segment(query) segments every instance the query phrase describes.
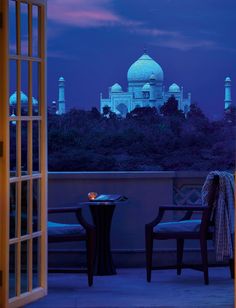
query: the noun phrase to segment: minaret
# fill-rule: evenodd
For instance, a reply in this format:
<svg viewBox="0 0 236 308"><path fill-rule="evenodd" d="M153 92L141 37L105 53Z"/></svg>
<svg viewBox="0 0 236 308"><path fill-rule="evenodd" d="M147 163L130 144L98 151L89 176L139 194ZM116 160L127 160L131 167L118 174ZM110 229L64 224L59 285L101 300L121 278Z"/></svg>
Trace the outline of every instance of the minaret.
<svg viewBox="0 0 236 308"><path fill-rule="evenodd" d="M156 76L152 73L149 79L150 89L150 96L149 100L153 102L154 101L156 101L156 95L157 97L156 90L156 82L157 84Z"/></svg>
<svg viewBox="0 0 236 308"><path fill-rule="evenodd" d="M188 96L188 100L190 106L191 104L191 93L189 91Z"/></svg>
<svg viewBox="0 0 236 308"><path fill-rule="evenodd" d="M225 106L225 110L229 108L231 105L232 100L231 99L231 81L230 77L226 77L225 82L225 101L224 99Z"/></svg>
<svg viewBox="0 0 236 308"><path fill-rule="evenodd" d="M65 113L65 79L62 77L60 77L59 80L59 85L58 83L59 89L58 106L58 114L60 114L60 115Z"/></svg>

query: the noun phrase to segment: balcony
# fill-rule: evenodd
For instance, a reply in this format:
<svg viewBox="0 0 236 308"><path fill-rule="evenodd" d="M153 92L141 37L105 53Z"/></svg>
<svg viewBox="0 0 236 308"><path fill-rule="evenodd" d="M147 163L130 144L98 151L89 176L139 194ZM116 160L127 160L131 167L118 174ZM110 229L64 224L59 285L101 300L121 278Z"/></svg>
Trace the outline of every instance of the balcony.
<svg viewBox="0 0 236 308"><path fill-rule="evenodd" d="M29 307L124 307L233 307L233 282L230 278L229 269L223 265L216 267L213 248L209 242L209 263L215 267L210 268L210 286L205 286L203 282L202 273L184 268L182 276L176 276L176 272L173 268L176 261L175 242L169 241L159 242L154 253L154 265L163 269L153 272L153 280L149 285L146 281L145 273L144 236L144 224L150 222L157 212L160 205L176 203L180 204L189 203L195 204L200 202L201 187L206 176L205 172L81 172L69 173L49 173L48 183L49 207L62 206L69 204L76 204L87 199L87 192L92 191L110 194L121 194L128 197L128 203L116 207L112 223L111 242L114 262L119 273L115 276L95 277L93 288L87 287L87 280L85 276L74 272L75 268L85 264L85 251L83 246L53 244L49 244L49 267L56 267L65 273L49 273L49 296ZM184 255L184 264L191 264L200 263L200 254L198 245L194 242L187 242ZM63 222L77 222L70 216L63 216ZM89 211L86 207L83 214L90 222L91 218ZM173 212L164 219L178 219L177 214ZM59 219L62 217L53 217Z"/></svg>
<svg viewBox="0 0 236 308"><path fill-rule="evenodd" d="M130 267L144 266L145 262L144 253L144 225L152 220L157 213L159 205L178 203L200 203L200 197L201 187L206 176L206 172L174 172L99 172L49 173L49 194L48 201L49 207L62 206L68 204L76 204L87 199L88 192L95 191L99 193L116 194L121 194L127 196L129 200L127 204L117 207L115 210L112 223L111 238L114 261L117 266L126 267ZM57 264L51 264L57 266L63 266L66 262L72 266L76 266L82 262L77 257L83 255L83 250L78 255L78 248L70 247L69 255L66 247L54 244L49 247L49 262L57 260ZM174 254L175 248L175 243L166 241L160 244L158 250L161 255L159 259L159 265L162 266L171 264L171 260L175 260ZM199 260L194 256L198 255L198 248L188 243L186 249L189 261L193 262ZM61 218L67 222L77 222L71 216L65 217ZM84 213L87 219L90 220L89 210L85 208ZM167 219L177 218L176 213L172 213ZM59 254L60 258L54 257Z"/></svg>

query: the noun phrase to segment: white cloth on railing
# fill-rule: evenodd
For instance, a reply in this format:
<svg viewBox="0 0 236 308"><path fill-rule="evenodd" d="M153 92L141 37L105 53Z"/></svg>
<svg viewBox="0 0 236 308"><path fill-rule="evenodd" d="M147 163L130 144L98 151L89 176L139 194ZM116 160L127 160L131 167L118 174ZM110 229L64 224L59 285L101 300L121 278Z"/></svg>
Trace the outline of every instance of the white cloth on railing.
<svg viewBox="0 0 236 308"><path fill-rule="evenodd" d="M219 190L215 201L214 208L214 222L215 226L214 231L214 239L216 254L216 261L222 261L228 258L233 258L233 254L234 222L234 177L231 173L225 172L215 171L211 171L208 175L202 189L202 199L203 205L207 206L208 198L208 193L211 189L212 181L215 175L219 175Z"/></svg>

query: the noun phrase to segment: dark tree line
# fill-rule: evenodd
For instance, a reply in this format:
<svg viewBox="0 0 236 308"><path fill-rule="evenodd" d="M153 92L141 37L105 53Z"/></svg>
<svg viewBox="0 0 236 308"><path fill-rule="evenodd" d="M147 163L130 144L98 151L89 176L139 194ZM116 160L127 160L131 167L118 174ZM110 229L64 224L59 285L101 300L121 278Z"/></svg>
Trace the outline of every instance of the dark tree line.
<svg viewBox="0 0 236 308"><path fill-rule="evenodd" d="M127 170L212 170L216 169L227 170L233 170L235 163L235 108L226 112L225 118L219 121L211 121L207 118L196 104L192 104L189 112L186 117L178 108L177 102L173 96L161 108L160 113L154 108L148 107L135 109L124 118L120 118L107 107L101 115L95 107L88 111L74 109L61 116L48 114L48 154L50 171L104 171Z"/></svg>

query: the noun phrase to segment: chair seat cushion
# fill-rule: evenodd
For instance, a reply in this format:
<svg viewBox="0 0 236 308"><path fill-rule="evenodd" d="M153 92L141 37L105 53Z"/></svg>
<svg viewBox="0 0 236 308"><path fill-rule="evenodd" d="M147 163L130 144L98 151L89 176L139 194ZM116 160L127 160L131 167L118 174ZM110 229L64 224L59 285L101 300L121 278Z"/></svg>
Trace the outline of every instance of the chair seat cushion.
<svg viewBox="0 0 236 308"><path fill-rule="evenodd" d="M170 222L160 223L154 227L153 231L154 233L169 232L199 232L200 230L200 228L201 220L182 220L184 221Z"/></svg>
<svg viewBox="0 0 236 308"><path fill-rule="evenodd" d="M84 228L79 224L68 224L58 223L50 221L49 220L47 224L48 228L48 236L56 236L61 237L59 236L74 235L84 235L86 232Z"/></svg>

